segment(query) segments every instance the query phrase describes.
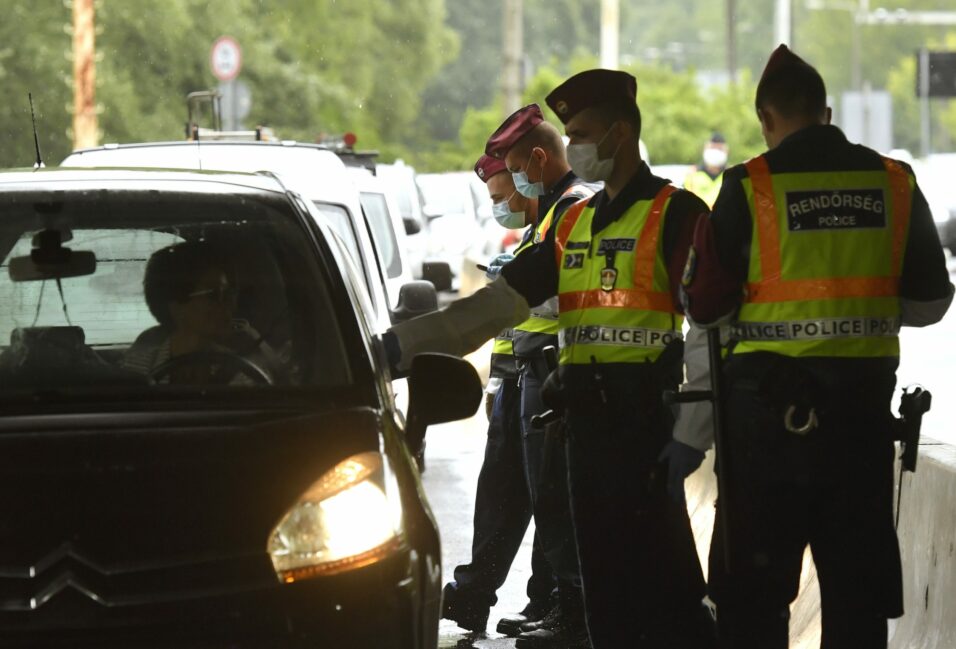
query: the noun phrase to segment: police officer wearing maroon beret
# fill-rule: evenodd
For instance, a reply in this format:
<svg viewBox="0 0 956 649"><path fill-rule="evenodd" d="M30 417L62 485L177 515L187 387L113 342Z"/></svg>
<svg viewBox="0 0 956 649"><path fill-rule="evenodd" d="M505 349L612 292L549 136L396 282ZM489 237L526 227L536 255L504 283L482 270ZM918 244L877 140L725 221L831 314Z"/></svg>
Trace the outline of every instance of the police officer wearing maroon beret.
<svg viewBox="0 0 956 649"><path fill-rule="evenodd" d="M698 323L731 323L732 347L723 368L727 456L724 461L727 491L718 496L718 521L711 549L709 592L716 605L722 647L781 649L788 647L789 604L797 597L805 546L811 546L821 590L823 648L887 647L887 620L903 614L901 565L892 512L894 445L890 405L899 358L899 325L924 326L939 321L954 296L933 218L909 166L850 141L830 121L824 82L817 71L783 45L771 55L756 91L756 110L769 151L727 171L711 217L699 222L684 283L689 315Z"/></svg>
<svg viewBox="0 0 956 649"><path fill-rule="evenodd" d="M700 199L653 175L638 153L641 119L636 102L636 79L623 71L591 70L572 77L548 95L547 103L561 120L570 139L567 155L574 174L587 181L604 181L603 191L570 207L543 241L504 267L497 281L439 312L394 326L382 339L393 365L401 371L420 350L466 353L504 326L526 319L531 307L557 295L559 302L560 369L552 379L551 404L566 414L569 488L583 584L588 631L594 649L629 647L712 647L712 622L701 604L705 586L683 497L683 478L700 464L704 452L672 439L672 414L662 403L662 390L676 386L682 378L679 287L696 220L708 210Z"/></svg>
<svg viewBox="0 0 956 649"><path fill-rule="evenodd" d="M507 327L496 336L491 360L488 398L492 400L485 453L476 489L471 562L456 566L453 580L444 586L442 617L453 620L461 628L475 632L485 631L490 609L497 601L496 592L504 583L532 518L532 503L526 479L524 446L520 418L520 396L516 363L512 350L512 327ZM517 227L536 218L537 201L519 196L503 161L483 154L475 166L475 173L487 186L495 202L495 211L500 212L506 206L508 216L521 220ZM552 569L545 557L536 534L531 561L532 573L527 584L528 604L523 611L505 619L512 621L510 629L515 636L521 623L539 619L550 609L555 580Z"/></svg>
<svg viewBox="0 0 956 649"><path fill-rule="evenodd" d="M550 371L544 353L545 348L558 348L558 304L555 296L531 308L531 317L513 327L513 351L518 366L521 397L521 431L525 446L525 465L534 513L536 536L558 580L558 600L553 610L538 623L521 627L517 647L573 647L588 645L580 584L580 572L568 504L567 475L560 421L553 422L546 433L545 427L532 425L532 420L546 410L540 390ZM538 104L530 104L509 115L486 142L486 155L505 162L517 194L537 203L535 226L527 230L514 254L520 256L545 239L571 205L594 194L599 187L589 184L577 177L568 164L565 145L559 130L545 119ZM505 618L498 626L498 631L513 635L520 629L510 623L513 618Z"/></svg>

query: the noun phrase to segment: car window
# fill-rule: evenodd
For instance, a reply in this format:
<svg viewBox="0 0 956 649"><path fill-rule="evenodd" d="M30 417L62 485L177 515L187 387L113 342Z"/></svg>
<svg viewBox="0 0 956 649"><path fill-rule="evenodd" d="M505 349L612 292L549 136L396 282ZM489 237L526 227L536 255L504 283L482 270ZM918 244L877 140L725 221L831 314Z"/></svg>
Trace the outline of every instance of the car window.
<svg viewBox="0 0 956 649"><path fill-rule="evenodd" d="M110 387L161 390L168 387L197 388L337 387L350 384L351 371L332 292L302 223L289 205L211 195L200 199L141 192L113 203L79 194L51 204L55 218L36 213L31 202L6 206L0 233L0 391ZM83 255L96 262L76 273L66 270Z"/></svg>
<svg viewBox="0 0 956 649"><path fill-rule="evenodd" d="M361 203L370 227L374 242L379 255L381 264L389 278L399 277L402 273L402 262L391 218L385 196L379 193L369 192L362 192L360 196Z"/></svg>
<svg viewBox="0 0 956 649"><path fill-rule="evenodd" d="M356 232L355 232L353 220L347 209L341 206L315 201L314 204L327 223L342 240L357 266L362 266L362 258Z"/></svg>

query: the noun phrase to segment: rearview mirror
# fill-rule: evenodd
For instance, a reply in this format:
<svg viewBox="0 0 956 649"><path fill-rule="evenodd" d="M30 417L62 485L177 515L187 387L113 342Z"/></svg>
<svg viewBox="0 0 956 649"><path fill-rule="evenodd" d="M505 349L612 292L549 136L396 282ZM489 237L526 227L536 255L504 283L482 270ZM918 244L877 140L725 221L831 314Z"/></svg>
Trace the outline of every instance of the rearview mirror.
<svg viewBox="0 0 956 649"><path fill-rule="evenodd" d="M29 255L10 259L8 270L11 281L19 282L49 280L90 275L95 273L97 265L95 254L90 251L74 251L62 245L63 241L71 240L72 236L68 230L45 229L33 237L33 249Z"/></svg>
<svg viewBox="0 0 956 649"><path fill-rule="evenodd" d="M391 312L393 323L401 322L437 310L438 304L436 289L431 282L418 280L401 285L397 307Z"/></svg>
<svg viewBox="0 0 956 649"><path fill-rule="evenodd" d="M425 261L422 265L422 279L433 284L436 291L450 291L452 288L452 275L450 267L448 263L443 261Z"/></svg>
<svg viewBox="0 0 956 649"><path fill-rule="evenodd" d="M413 360L408 380L409 390L409 402L406 429L406 436L413 454L417 455L422 447L428 425L450 422L472 416L477 410L482 398L482 385L477 373L472 365L462 359L450 355L426 353L417 355Z"/></svg>

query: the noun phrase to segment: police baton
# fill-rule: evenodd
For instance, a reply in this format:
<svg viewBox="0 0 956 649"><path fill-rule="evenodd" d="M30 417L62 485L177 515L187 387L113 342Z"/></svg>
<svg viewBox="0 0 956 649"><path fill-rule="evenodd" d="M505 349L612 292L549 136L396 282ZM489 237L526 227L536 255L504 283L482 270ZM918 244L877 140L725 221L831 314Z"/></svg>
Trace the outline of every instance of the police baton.
<svg viewBox="0 0 956 649"><path fill-rule="evenodd" d="M665 391L663 395L664 404L669 406L676 404L708 401L712 403L713 414L717 480L718 484L718 496L721 502L719 519L717 523L720 527L723 544L723 558L725 572L730 574L730 565L729 490L728 480L730 468L729 452L724 425L722 402L722 385L720 328L716 326L707 330L711 390L686 391L682 392L671 390Z"/></svg>

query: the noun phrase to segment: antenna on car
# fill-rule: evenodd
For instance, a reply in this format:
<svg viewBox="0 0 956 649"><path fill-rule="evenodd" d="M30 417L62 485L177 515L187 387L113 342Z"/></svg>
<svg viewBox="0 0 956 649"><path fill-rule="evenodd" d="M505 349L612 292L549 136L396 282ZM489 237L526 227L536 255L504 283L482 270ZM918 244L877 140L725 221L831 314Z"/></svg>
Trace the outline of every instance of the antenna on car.
<svg viewBox="0 0 956 649"><path fill-rule="evenodd" d="M30 106L32 124L35 147L36 155L36 160L34 166L34 170L46 167L42 160L38 139L38 134L32 97L32 93L28 93L28 98Z"/></svg>

